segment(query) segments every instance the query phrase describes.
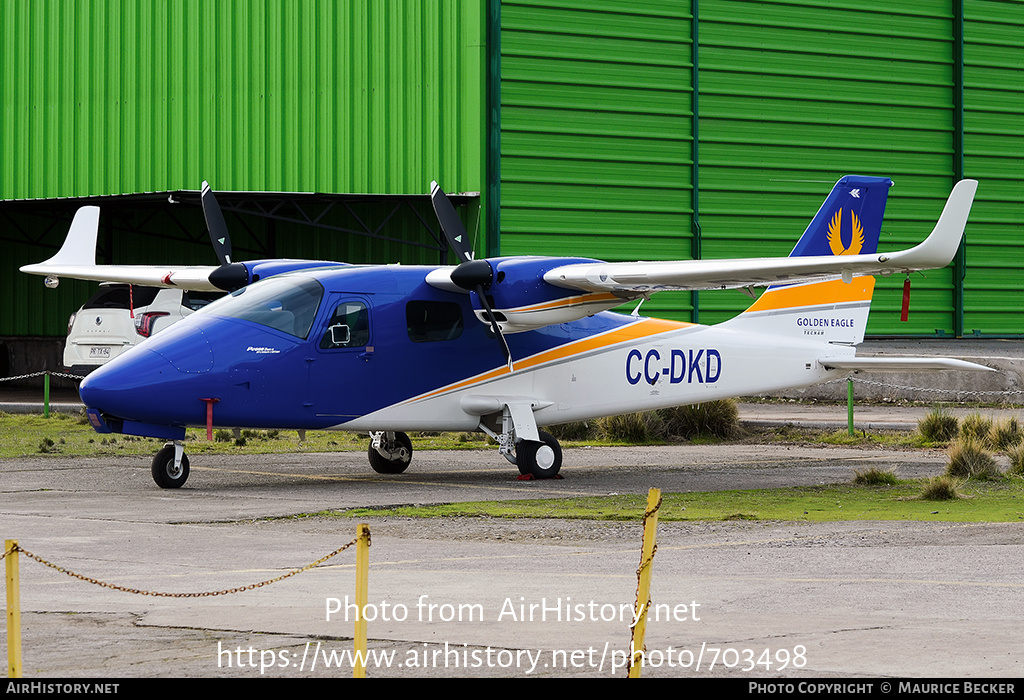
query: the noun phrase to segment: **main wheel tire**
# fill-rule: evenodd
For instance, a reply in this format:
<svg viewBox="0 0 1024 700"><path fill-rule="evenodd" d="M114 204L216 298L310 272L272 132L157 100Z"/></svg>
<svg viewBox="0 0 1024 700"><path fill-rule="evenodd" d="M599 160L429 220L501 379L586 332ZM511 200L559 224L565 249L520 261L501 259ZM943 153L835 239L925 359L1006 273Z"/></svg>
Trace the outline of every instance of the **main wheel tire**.
<svg viewBox="0 0 1024 700"><path fill-rule="evenodd" d="M396 474L403 473L407 468L411 462L412 452L411 440L407 434L403 432L395 432L395 441L406 449L408 456L404 461L400 459L389 460L383 456L373 448L372 443L368 449L368 456L371 467L375 472L385 474Z"/></svg>
<svg viewBox="0 0 1024 700"><path fill-rule="evenodd" d="M155 482L160 488L180 488L188 479L190 472L189 461L187 455L182 454L180 468L175 469L175 445L165 445L155 456L152 463L152 475Z"/></svg>
<svg viewBox="0 0 1024 700"><path fill-rule="evenodd" d="M555 438L548 433L542 430L537 432L541 442L521 440L516 447L516 460L521 474L530 475L537 479L548 479L555 478L559 473L562 461L562 452L559 444Z"/></svg>

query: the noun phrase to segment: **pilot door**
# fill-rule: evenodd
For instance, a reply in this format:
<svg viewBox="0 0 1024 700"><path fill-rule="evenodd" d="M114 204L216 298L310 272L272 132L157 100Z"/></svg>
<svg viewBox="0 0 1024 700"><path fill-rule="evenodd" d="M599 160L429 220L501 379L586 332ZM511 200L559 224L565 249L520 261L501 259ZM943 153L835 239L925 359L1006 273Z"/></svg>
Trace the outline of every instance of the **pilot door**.
<svg viewBox="0 0 1024 700"><path fill-rule="evenodd" d="M308 406L317 417L337 417L339 424L369 412L374 389L375 368L371 308L368 297L335 294L329 296L316 331L310 335Z"/></svg>

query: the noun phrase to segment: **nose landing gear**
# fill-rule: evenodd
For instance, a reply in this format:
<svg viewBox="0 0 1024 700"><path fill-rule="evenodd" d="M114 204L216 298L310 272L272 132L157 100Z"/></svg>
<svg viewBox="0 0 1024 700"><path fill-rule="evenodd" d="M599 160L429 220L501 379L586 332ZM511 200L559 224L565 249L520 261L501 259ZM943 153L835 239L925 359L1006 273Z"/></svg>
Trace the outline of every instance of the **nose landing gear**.
<svg viewBox="0 0 1024 700"><path fill-rule="evenodd" d="M183 452L183 447L179 442L166 444L154 457L152 464L152 475L156 484L162 488L179 488L187 481L190 471L188 458Z"/></svg>

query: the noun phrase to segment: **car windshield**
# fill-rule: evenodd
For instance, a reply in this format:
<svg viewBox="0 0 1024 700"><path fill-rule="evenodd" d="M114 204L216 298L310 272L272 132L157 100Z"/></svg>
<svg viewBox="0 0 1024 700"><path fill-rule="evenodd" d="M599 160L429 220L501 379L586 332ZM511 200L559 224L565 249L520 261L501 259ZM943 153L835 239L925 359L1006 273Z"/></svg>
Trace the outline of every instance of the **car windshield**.
<svg viewBox="0 0 1024 700"><path fill-rule="evenodd" d="M281 331L302 339L307 338L324 292L322 285L314 279L291 277L286 276L257 283L238 290L225 298L208 305L196 313L246 320Z"/></svg>

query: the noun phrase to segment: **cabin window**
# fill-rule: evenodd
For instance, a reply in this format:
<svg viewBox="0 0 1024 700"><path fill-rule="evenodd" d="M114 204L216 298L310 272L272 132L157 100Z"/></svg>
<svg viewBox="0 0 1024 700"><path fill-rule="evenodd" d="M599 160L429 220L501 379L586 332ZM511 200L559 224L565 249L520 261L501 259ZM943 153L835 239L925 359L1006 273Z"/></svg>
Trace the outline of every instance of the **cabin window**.
<svg viewBox="0 0 1024 700"><path fill-rule="evenodd" d="M463 329L463 320L461 307L458 303L435 301L413 300L406 305L407 327L409 338L414 342L429 342L453 340L461 336Z"/></svg>
<svg viewBox="0 0 1024 700"><path fill-rule="evenodd" d="M369 314L366 305L358 301L344 301L337 305L328 323L328 327L321 338L319 348L326 349L365 347L369 341Z"/></svg>

